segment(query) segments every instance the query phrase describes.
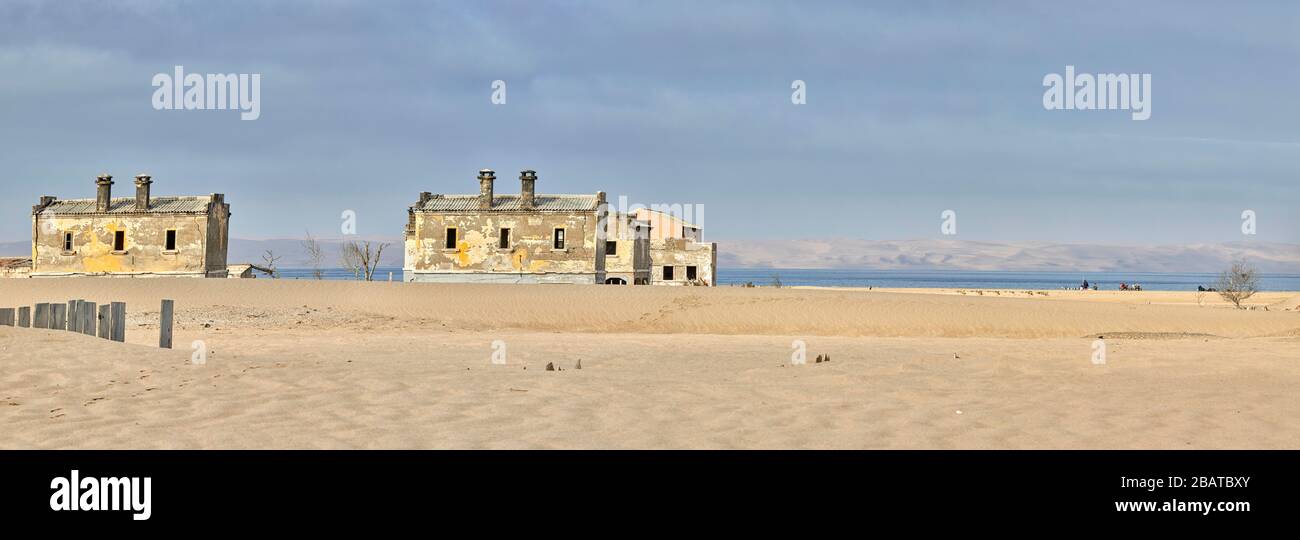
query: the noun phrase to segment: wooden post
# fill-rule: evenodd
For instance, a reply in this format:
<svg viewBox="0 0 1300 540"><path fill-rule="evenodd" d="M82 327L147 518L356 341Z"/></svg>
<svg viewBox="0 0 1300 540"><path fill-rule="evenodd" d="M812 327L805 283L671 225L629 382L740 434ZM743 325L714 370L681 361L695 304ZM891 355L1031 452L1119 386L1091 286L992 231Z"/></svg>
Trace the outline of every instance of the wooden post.
<svg viewBox="0 0 1300 540"><path fill-rule="evenodd" d="M31 306L23 306L18 309L18 327L31 328Z"/></svg>
<svg viewBox="0 0 1300 540"><path fill-rule="evenodd" d="M67 305L62 303L51 304L50 328L58 330L65 330L67 322Z"/></svg>
<svg viewBox="0 0 1300 540"><path fill-rule="evenodd" d="M97 327L98 337L104 339L110 339L110 334L111 306L108 304L103 304L98 307L97 322Z"/></svg>
<svg viewBox="0 0 1300 540"><path fill-rule="evenodd" d="M111 302L111 319L110 328L111 340L119 342L124 342L126 322L126 305L122 302Z"/></svg>
<svg viewBox="0 0 1300 540"><path fill-rule="evenodd" d="M0 326L14 326L15 319L14 312L15 314L14 308L0 308Z"/></svg>
<svg viewBox="0 0 1300 540"><path fill-rule="evenodd" d="M33 327L40 329L48 329L50 326L50 304L46 303L36 303L34 310L34 316Z"/></svg>
<svg viewBox="0 0 1300 540"><path fill-rule="evenodd" d="M165 299L161 302L160 323L160 339L159 344L160 348L172 349L174 305L174 301Z"/></svg>
<svg viewBox="0 0 1300 540"><path fill-rule="evenodd" d="M77 332L85 334L88 336L95 336L95 302L81 302L81 320L77 324Z"/></svg>

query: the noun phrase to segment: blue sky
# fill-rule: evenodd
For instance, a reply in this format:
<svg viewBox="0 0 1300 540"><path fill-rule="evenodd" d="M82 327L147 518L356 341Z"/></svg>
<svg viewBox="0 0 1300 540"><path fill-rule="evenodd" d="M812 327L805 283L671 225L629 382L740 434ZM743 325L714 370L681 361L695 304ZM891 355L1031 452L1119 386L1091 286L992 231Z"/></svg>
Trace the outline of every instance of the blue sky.
<svg viewBox="0 0 1300 540"><path fill-rule="evenodd" d="M150 172L156 194L225 193L233 208L232 236L248 238L337 235L341 212L355 210L361 235L398 237L417 192L474 193L478 168L498 170L498 192L516 192L519 169L537 170L539 192L586 193L602 190L643 203L704 204L706 237L716 240L825 237L903 239L939 237L941 211L957 210L959 240L1177 244L1241 240L1240 213L1256 211L1259 241L1300 243L1300 106L1300 3L1260 2L1232 6L1208 2L615 2L15 2L0 4L0 240L22 240L30 235L30 207L44 193L66 198L93 196L95 174L111 172L119 194L129 193L131 175ZM151 108L152 77L179 65L198 73L260 73L261 118L245 122L233 111L161 111ZM1152 117L1134 122L1127 111L1049 111L1042 108L1043 77L1070 64L1082 73L1151 73ZM807 83L807 105L791 105L791 81ZM507 83L507 104L491 104L492 80Z"/></svg>

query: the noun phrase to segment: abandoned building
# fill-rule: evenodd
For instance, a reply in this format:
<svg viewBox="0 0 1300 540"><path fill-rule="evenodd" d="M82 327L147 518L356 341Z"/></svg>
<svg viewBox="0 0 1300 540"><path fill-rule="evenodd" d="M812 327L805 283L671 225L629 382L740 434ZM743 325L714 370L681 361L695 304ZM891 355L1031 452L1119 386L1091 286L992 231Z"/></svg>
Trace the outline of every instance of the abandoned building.
<svg viewBox="0 0 1300 540"><path fill-rule="evenodd" d="M603 283L606 278L606 252L601 241L600 225L607 213L604 192L588 195L545 195L535 193L537 174L533 171L523 171L520 177L521 189L518 195L495 194L495 171L483 168L478 177L480 189L477 195L445 195L422 193L416 203L408 208L408 222L405 233L404 281L413 282Z"/></svg>
<svg viewBox="0 0 1300 540"><path fill-rule="evenodd" d="M32 262L31 258L11 257L0 258L0 278L25 278L30 277Z"/></svg>
<svg viewBox="0 0 1300 540"><path fill-rule="evenodd" d="M602 283L624 285L629 284L642 285L649 284L651 277L651 249L649 237L650 227L649 223L637 220L634 215L615 213L611 213L607 219L604 243L606 258L606 277Z"/></svg>
<svg viewBox="0 0 1300 540"><path fill-rule="evenodd" d="M652 266L651 283L657 285L691 285L716 286L717 244L703 242L703 232L701 227L672 214L649 208L640 208L635 212L636 220L649 226L649 243Z"/></svg>
<svg viewBox="0 0 1300 540"><path fill-rule="evenodd" d="M152 177L143 174L135 177L135 197L112 197L113 181L111 175L103 174L96 178L97 196L92 199L59 200L51 196L43 196L32 211L32 277L78 276L150 277L155 276L226 277L230 209L223 195L151 197Z"/></svg>
<svg viewBox="0 0 1300 540"><path fill-rule="evenodd" d="M404 282L467 282L716 285L716 244L703 243L701 228L672 215L646 208L629 215L609 211L604 191L591 195L544 195L536 193L537 173L530 170L521 171L519 195L495 193L495 172L487 168L479 171L479 194L454 195L421 193L416 203L409 207L405 239Z"/></svg>

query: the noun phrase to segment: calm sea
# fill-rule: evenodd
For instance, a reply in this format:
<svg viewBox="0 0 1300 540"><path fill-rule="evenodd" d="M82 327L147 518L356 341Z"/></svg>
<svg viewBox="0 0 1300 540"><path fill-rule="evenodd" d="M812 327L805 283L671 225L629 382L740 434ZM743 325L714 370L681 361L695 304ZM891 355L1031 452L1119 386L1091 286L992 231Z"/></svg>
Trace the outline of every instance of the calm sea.
<svg viewBox="0 0 1300 540"><path fill-rule="evenodd" d="M939 270L864 270L796 269L766 269L724 268L719 270L719 286L751 284L763 286L771 285L777 277L786 286L914 288L960 288L1056 290L1079 287L1085 279L1103 290L1116 290L1120 283L1139 284L1146 290L1188 291L1196 289L1198 285L1211 287L1218 276L1213 273L1082 272L943 271ZM1261 290L1300 291L1300 274L1262 274L1260 281ZM281 270L281 279L314 279L312 269L289 268ZM398 267L381 267L375 273L375 281L386 281L391 271L394 281L402 281L402 269ZM354 279L352 273L340 268L323 269L325 280Z"/></svg>

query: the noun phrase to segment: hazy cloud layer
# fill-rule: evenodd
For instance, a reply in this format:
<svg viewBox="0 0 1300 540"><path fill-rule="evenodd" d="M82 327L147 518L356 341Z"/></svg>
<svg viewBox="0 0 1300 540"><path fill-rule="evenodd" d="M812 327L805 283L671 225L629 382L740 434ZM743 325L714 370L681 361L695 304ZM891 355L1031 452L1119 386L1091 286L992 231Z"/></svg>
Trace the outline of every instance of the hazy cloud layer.
<svg viewBox="0 0 1300 540"><path fill-rule="evenodd" d="M0 5L0 167L0 239L22 240L30 234L30 207L40 195L91 197L95 173L110 171L129 192L129 176L148 170L159 194L225 192L233 206L232 234L255 238L337 234L340 212L356 210L361 234L396 236L418 191L475 192L478 168L497 168L504 192L515 191L517 170L537 169L540 192L607 192L641 202L703 203L707 236L720 241L774 238L938 238L941 210L957 210L960 240L1116 244L1194 244L1241 241L1239 214L1256 210L1259 242L1300 243L1300 113L1293 94L1300 85L1300 3L1087 2L1086 10L1039 2L653 2L7 2ZM1083 72L1152 73L1152 118L1134 123L1125 111L1046 111L1041 107L1043 75L1062 72L1067 64ZM230 111L154 111L150 78L176 65L201 73L261 73L261 119L249 122ZM494 107L488 100L496 78L508 83L508 104ZM807 81L808 105L790 105L790 82Z"/></svg>

